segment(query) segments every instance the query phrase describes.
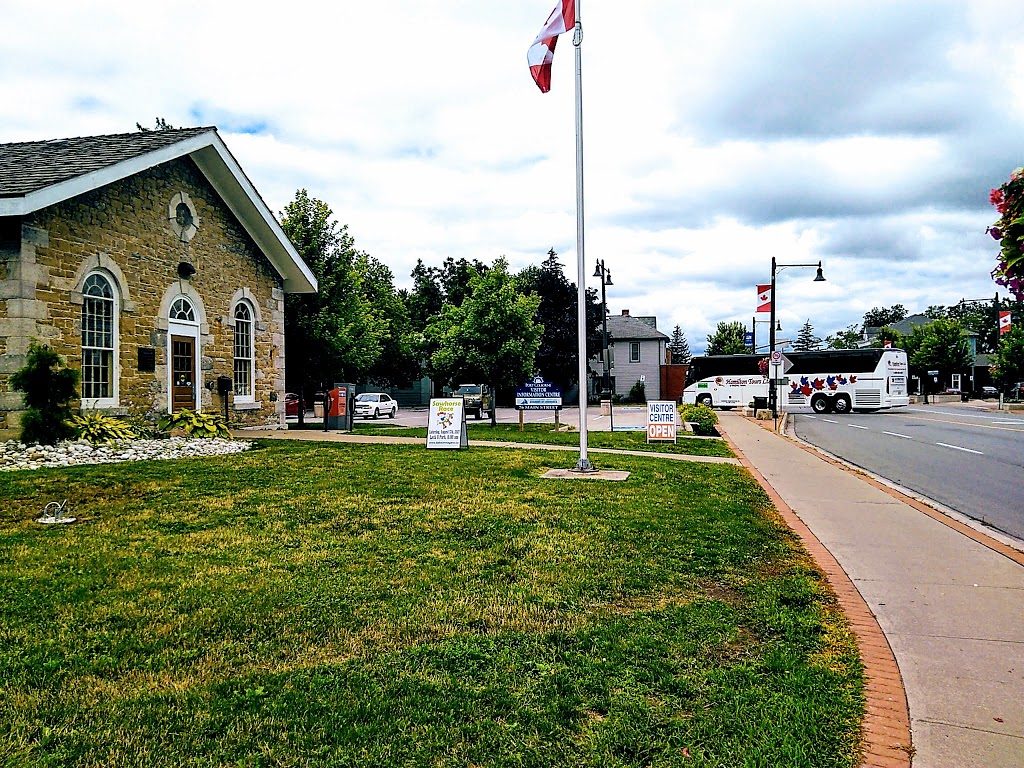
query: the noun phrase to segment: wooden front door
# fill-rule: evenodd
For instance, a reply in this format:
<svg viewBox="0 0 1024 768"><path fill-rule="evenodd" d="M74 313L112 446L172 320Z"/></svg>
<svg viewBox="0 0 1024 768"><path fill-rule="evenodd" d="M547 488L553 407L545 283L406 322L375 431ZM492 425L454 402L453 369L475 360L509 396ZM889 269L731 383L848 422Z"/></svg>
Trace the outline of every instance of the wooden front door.
<svg viewBox="0 0 1024 768"><path fill-rule="evenodd" d="M183 409L195 409L195 368L194 339L189 337L171 335L171 342L171 396L172 412L177 412Z"/></svg>

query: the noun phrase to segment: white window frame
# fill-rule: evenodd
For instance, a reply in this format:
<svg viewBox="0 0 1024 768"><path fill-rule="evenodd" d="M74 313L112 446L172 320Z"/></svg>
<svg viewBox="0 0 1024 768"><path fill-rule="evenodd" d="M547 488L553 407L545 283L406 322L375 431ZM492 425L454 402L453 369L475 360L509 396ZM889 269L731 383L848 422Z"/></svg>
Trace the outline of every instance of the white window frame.
<svg viewBox="0 0 1024 768"><path fill-rule="evenodd" d="M119 363L120 341L119 335L120 293L118 284L108 272L99 269L89 271L82 283L82 294L83 300L80 318L82 325L80 340L80 348L82 355L82 407L94 409L116 407L119 402L119 388L120 368ZM111 308L111 347L86 346L85 342L87 309L93 301L107 301L108 299L89 296L87 285L92 277L97 277L105 281L111 292L110 304ZM104 397L85 397L86 377L86 349L106 351L110 356L109 366L110 374L109 394Z"/></svg>
<svg viewBox="0 0 1024 768"><path fill-rule="evenodd" d="M232 311L233 328L232 341L232 358L233 366L232 370L234 397L236 403L250 403L255 402L255 333L256 327L255 310L248 300L237 301ZM248 356L238 357L239 326L248 326ZM246 371L248 382L248 392L239 392L238 371L238 362L247 362ZM241 308L249 316L245 318L239 318L238 313Z"/></svg>
<svg viewBox="0 0 1024 768"><path fill-rule="evenodd" d="M641 362L641 346L640 342L630 342L629 354L630 356L630 363L637 363ZM633 354L635 349L635 355Z"/></svg>

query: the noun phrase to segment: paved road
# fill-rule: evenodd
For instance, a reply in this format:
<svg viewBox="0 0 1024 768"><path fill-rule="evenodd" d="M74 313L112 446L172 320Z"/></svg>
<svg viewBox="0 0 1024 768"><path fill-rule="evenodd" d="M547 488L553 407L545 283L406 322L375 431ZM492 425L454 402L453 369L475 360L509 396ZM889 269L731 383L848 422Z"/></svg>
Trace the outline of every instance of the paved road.
<svg viewBox="0 0 1024 768"><path fill-rule="evenodd" d="M824 416L800 415L794 416L794 429L797 436L851 463L1020 540L1024 540L1024 495L1021 491L1021 481L1024 476L1024 416L951 404L926 406L915 406L890 412Z"/></svg>

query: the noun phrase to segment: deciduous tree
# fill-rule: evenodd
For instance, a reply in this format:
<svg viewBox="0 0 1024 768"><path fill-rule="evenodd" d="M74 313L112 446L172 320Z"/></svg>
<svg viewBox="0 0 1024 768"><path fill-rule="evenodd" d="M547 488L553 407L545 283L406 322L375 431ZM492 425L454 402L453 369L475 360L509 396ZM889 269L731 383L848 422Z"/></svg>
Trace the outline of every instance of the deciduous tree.
<svg viewBox="0 0 1024 768"><path fill-rule="evenodd" d="M863 328L876 327L880 327L894 324L904 319L908 316L908 312L903 305L898 304L888 308L875 307L865 313L863 320Z"/></svg>
<svg viewBox="0 0 1024 768"><path fill-rule="evenodd" d="M535 294L525 295L520 291L503 258L499 258L482 276L474 269L469 281L467 293L460 304L446 303L439 315L428 323L425 334L431 350L427 364L428 371L436 380L452 384L469 381L487 383L496 397L498 387L514 386L531 375L543 328L534 320L541 299ZM491 421L495 426L495 412L492 408Z"/></svg>
<svg viewBox="0 0 1024 768"><path fill-rule="evenodd" d="M1024 380L1024 325L1014 324L1010 330L1002 336L995 358L998 380L1004 384L1013 384Z"/></svg>
<svg viewBox="0 0 1024 768"><path fill-rule="evenodd" d="M289 296L285 307L285 330L288 361L286 375L287 387L305 397L317 386L328 386L337 381L363 381L378 362L391 327L384 312L374 307L367 295L372 292L366 286L372 271L369 258L355 249L353 238L344 226L340 228L328 206L301 189L280 215L282 227L318 281L319 289L316 294L300 294Z"/></svg>
<svg viewBox="0 0 1024 768"><path fill-rule="evenodd" d="M715 332L707 337L707 355L740 354L746 352L745 335L745 327L742 322L719 322Z"/></svg>

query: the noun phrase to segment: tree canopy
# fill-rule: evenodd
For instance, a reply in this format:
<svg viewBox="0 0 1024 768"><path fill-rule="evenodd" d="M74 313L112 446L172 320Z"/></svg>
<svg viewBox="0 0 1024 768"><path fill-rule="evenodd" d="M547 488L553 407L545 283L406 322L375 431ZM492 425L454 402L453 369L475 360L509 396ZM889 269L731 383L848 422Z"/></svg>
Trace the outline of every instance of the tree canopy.
<svg viewBox="0 0 1024 768"><path fill-rule="evenodd" d="M539 303L535 320L544 327L536 355L534 371L559 387L566 389L578 384L578 304L577 287L565 277L562 264L552 248L540 266L530 266L519 272L515 279L521 293L538 295ZM587 291L587 359L599 354L601 347L600 322L600 306L594 291Z"/></svg>
<svg viewBox="0 0 1024 768"><path fill-rule="evenodd" d="M544 328L534 320L541 299L535 294L525 294L520 291L515 278L509 274L506 261L501 257L482 275L472 267L467 291L460 304L446 303L439 314L428 322L425 333L428 351L427 370L435 380L452 385L468 382L487 383L495 393L497 388L513 386L523 381L531 375ZM495 413L492 408L492 426L495 422Z"/></svg>
<svg viewBox="0 0 1024 768"><path fill-rule="evenodd" d="M742 322L719 322L715 332L707 337L707 355L740 354L746 352L745 335L746 329Z"/></svg>
<svg viewBox="0 0 1024 768"><path fill-rule="evenodd" d="M888 326L896 323L904 319L908 316L908 312L904 306L900 304L896 304L889 308L874 307L864 314L863 321L863 328Z"/></svg>
<svg viewBox="0 0 1024 768"><path fill-rule="evenodd" d="M996 380L1006 384L1013 384L1024 380L1024 324L1014 324L1008 332L1003 335L995 355L996 375Z"/></svg>
<svg viewBox="0 0 1024 768"><path fill-rule="evenodd" d="M345 225L339 228L328 205L301 189L280 215L282 227L318 281L319 289L316 294L291 295L285 306L285 330L288 359L286 377L288 389L305 394L312 388L331 385L337 381L364 382L379 364L389 336L395 331L381 297L390 290L390 271L364 253L357 251ZM401 311L392 306L394 316L401 319Z"/></svg>

